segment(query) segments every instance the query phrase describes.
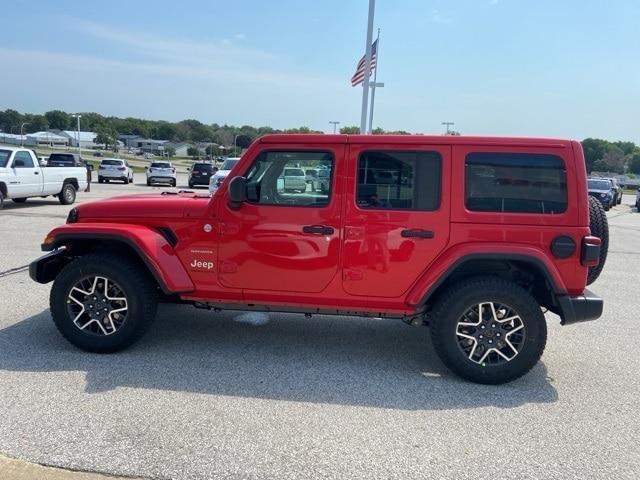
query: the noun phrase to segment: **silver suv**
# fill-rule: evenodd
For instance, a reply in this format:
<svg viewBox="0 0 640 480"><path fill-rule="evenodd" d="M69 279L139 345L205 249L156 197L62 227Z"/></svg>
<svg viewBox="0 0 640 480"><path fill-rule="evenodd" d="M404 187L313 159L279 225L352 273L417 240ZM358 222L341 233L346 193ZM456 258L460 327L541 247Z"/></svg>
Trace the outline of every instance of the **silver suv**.
<svg viewBox="0 0 640 480"><path fill-rule="evenodd" d="M156 162L152 162L150 166L146 167L147 185L150 186L153 184L168 184L173 187L176 187L177 179L176 170L169 161L158 161Z"/></svg>

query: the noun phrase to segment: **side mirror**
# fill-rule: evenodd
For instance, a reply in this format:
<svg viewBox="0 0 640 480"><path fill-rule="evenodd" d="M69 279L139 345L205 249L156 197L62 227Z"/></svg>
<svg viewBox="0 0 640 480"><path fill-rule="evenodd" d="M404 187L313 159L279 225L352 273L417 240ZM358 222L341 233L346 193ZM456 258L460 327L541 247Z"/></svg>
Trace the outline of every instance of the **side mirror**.
<svg viewBox="0 0 640 480"><path fill-rule="evenodd" d="M25 164L23 160L21 159L15 159L13 167L16 168L24 168L25 166Z"/></svg>
<svg viewBox="0 0 640 480"><path fill-rule="evenodd" d="M145 170L149 170L147 169L150 167L146 166L144 168Z"/></svg>
<svg viewBox="0 0 640 480"><path fill-rule="evenodd" d="M246 178L239 176L233 178L230 182L228 186L228 192L229 204L230 208L234 209L238 209L242 203L246 201L247 197L246 186Z"/></svg>

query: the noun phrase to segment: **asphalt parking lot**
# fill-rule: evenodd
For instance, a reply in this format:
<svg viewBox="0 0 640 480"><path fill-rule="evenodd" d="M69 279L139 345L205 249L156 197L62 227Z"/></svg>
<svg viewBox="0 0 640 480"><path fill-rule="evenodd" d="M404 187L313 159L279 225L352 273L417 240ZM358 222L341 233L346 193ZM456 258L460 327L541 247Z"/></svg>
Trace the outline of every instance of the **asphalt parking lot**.
<svg viewBox="0 0 640 480"><path fill-rule="evenodd" d="M152 331L135 347L115 355L93 355L76 350L57 333L48 313L49 286L32 283L23 267L41 254L39 246L48 229L65 221L68 210L54 199L31 199L21 206L8 201L0 216L0 454L29 461L75 469L163 479L238 478L346 478L529 479L640 478L640 453L638 289L640 285L640 216L631 205L635 198L626 194L622 204L608 212L611 234L610 254L603 274L591 288L605 299L605 315L595 322L561 327L556 316L548 313L549 341L541 362L526 376L506 386L482 386L461 381L446 370L432 351L427 328L410 327L396 320L271 315L268 324L254 325L237 321L237 314L204 312L188 306L163 306ZM79 203L118 194L151 191L138 173L135 185L92 185L92 193L78 195ZM186 186L186 177L179 177L179 185Z"/></svg>

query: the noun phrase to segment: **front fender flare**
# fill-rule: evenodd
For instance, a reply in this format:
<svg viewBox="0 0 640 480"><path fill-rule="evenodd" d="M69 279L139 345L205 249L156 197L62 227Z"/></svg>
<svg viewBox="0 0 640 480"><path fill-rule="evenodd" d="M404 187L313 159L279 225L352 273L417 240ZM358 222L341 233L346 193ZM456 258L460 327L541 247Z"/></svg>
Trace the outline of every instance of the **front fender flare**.
<svg viewBox="0 0 640 480"><path fill-rule="evenodd" d="M102 240L120 242L132 248L144 263L156 280L165 294L175 294L191 292L196 288L173 248L162 234L146 226L125 224L77 223L63 225L52 230L41 248L47 252L78 241L91 241ZM67 253L73 256L73 249L69 248Z"/></svg>

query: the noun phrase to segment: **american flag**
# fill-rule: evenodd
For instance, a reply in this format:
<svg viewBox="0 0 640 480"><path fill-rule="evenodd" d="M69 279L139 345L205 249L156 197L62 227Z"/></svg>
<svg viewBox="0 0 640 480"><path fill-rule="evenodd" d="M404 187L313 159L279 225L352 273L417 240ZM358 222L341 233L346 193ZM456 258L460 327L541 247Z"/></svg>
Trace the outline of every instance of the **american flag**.
<svg viewBox="0 0 640 480"><path fill-rule="evenodd" d="M358 63L356 71L351 78L351 82L352 86L360 85L364 80L365 73L365 69L366 53ZM377 47L378 39L372 43L371 53L370 70L369 75L376 66L377 52Z"/></svg>

